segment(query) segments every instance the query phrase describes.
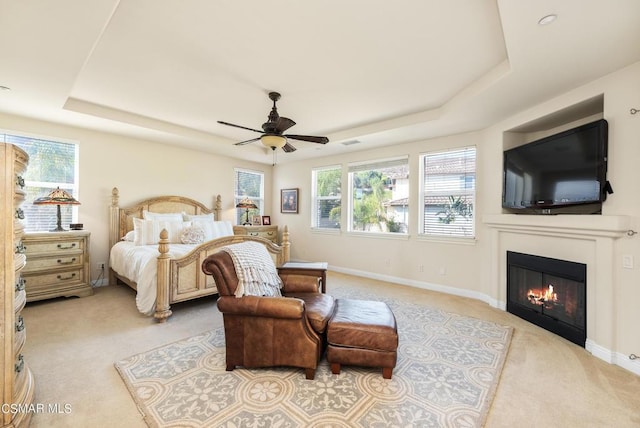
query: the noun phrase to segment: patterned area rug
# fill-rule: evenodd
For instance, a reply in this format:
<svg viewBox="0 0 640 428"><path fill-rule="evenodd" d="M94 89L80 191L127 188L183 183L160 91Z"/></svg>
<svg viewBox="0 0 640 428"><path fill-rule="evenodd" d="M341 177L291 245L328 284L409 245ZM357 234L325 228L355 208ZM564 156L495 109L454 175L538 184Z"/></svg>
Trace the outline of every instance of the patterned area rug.
<svg viewBox="0 0 640 428"><path fill-rule="evenodd" d="M324 358L318 369L314 380L305 380L304 370L291 368L257 369L253 370L238 368L230 372L225 371L224 332L222 328L205 333L134 356L115 364L150 427L377 427L403 426L436 427L479 427L483 425L495 392L511 338L512 328L423 306L382 299L392 308L397 319L399 335L398 361L391 380L384 380L380 369L344 366L340 375L333 375Z"/></svg>

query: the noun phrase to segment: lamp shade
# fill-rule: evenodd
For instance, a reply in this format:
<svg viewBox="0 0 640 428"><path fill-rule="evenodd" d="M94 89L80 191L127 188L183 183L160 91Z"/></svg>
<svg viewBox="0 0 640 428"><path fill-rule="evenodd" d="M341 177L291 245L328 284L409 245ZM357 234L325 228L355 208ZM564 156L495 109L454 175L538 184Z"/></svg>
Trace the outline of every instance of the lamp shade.
<svg viewBox="0 0 640 428"><path fill-rule="evenodd" d="M81 204L73 196L63 189L57 187L46 196L38 198L32 203L35 205L57 205L57 228L50 231L53 232L61 232L66 230L62 228L61 221L61 212L60 205L77 205Z"/></svg>
<svg viewBox="0 0 640 428"><path fill-rule="evenodd" d="M254 209L258 208L256 204L251 200L248 198L243 198L236 206L236 208L253 209Z"/></svg>
<svg viewBox="0 0 640 428"><path fill-rule="evenodd" d="M262 144L273 149L278 148L282 148L288 142L284 136L276 135L264 135L260 137L260 139Z"/></svg>
<svg viewBox="0 0 640 428"><path fill-rule="evenodd" d="M46 196L36 199L32 204L39 205L78 205L81 203L76 200L73 196L63 189L57 187Z"/></svg>

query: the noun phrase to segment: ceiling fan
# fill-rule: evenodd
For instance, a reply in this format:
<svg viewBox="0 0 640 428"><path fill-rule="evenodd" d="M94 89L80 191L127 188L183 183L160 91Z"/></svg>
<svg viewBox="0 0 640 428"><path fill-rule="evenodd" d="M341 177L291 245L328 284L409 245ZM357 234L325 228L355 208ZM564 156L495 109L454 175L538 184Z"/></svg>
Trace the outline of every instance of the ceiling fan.
<svg viewBox="0 0 640 428"><path fill-rule="evenodd" d="M329 138L322 136L310 136L304 135L282 134L297 123L288 118L279 116L276 105L276 103L282 96L276 92L269 92L269 97L273 102L273 106L268 116L268 121L262 124L262 131L222 121L217 122L221 124L257 132L262 134L262 136L236 143L234 145L245 145L260 140L262 144L270 148L275 151L276 148L281 148L286 152L292 152L297 149L287 141L288 139L295 140L305 141L314 143L325 144L329 142Z"/></svg>

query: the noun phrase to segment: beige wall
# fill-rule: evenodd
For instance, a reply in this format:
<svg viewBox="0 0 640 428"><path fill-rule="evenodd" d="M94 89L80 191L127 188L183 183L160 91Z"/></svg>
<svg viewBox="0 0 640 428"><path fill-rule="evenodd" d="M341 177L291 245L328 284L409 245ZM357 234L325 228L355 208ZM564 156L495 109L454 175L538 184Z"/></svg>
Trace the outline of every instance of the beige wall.
<svg viewBox="0 0 640 428"><path fill-rule="evenodd" d="M279 165L274 170L274 207L278 206L280 188L300 187L300 214L274 214L274 222L288 225L291 233L293 259L327 261L333 269L373 278L388 279L410 285L478 298L498 307L504 306L504 291L498 291L496 285L504 273L495 273L501 264L492 241L493 230L481 221L487 215L502 215L501 201L503 133L514 128L600 95L604 94L604 110L601 115L609 122L609 151L608 176L615 193L609 196L603 207L603 216L624 216L632 230L640 231L640 114L630 115L630 108L640 109L640 62L557 97L481 131L344 155ZM366 237L346 232L346 220L343 213L343 231L336 233L322 233L313 231L310 226L311 170L315 167L342 165L345 172L348 162L370 160L409 154L411 186L414 190L410 199L410 220L408 237L398 238ZM425 151L465 146L476 144L478 151L476 222L476 241L470 244L430 241L417 237L419 154ZM599 290L590 297L598 300L603 292L611 303L598 308L597 318L590 321L588 335L594 347L603 347L612 357L608 359L640 374L640 365L628 359L630 353L640 354L640 336L637 332L640 321L640 238L623 235L614 239L611 268L606 268L590 253L592 278L589 285ZM576 246L595 244L577 239L568 242L576 249L574 256L569 245L569 258L578 257L583 249ZM634 269L622 269L622 254L632 256L635 262ZM531 248L544 248L547 244L543 238L529 237ZM602 271L611 270L610 281L602 281ZM347 176L343 172L343 194L347 194ZM612 327L601 331L603 325ZM539 215L536 221L545 221Z"/></svg>
<svg viewBox="0 0 640 428"><path fill-rule="evenodd" d="M37 121L14 116L0 115L0 129L74 141L79 144L80 161L79 176L79 222L83 223L85 229L91 232L91 244L92 278L96 280L97 272L95 268L97 262L108 262L108 246L109 208L112 188L117 186L120 191L120 205L125 206L149 197L172 194L190 197L213 207L215 195L220 194L222 198L222 219L234 221L235 209L233 205L234 177L234 168L238 167L265 172L265 212L271 212L272 166L223 157L167 145Z"/></svg>

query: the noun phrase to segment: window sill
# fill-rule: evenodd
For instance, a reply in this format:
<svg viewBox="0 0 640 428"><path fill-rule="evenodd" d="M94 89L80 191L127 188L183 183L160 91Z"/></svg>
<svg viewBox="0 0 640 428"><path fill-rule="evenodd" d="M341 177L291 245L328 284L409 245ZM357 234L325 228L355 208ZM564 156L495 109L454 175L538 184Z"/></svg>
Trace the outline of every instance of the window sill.
<svg viewBox="0 0 640 428"><path fill-rule="evenodd" d="M340 235L342 230L338 229L320 228L311 227L311 232L317 234L336 235Z"/></svg>
<svg viewBox="0 0 640 428"><path fill-rule="evenodd" d="M392 233L370 232L350 231L346 233L351 236L355 236L369 238L385 239L398 240L409 240L409 234L399 233Z"/></svg>
<svg viewBox="0 0 640 428"><path fill-rule="evenodd" d="M423 234L419 234L415 236L417 241L427 242L442 243L460 245L476 245L477 239L474 237L465 238L459 237L431 236Z"/></svg>

